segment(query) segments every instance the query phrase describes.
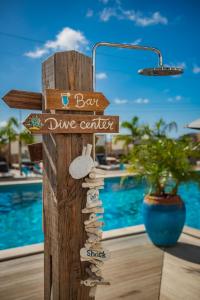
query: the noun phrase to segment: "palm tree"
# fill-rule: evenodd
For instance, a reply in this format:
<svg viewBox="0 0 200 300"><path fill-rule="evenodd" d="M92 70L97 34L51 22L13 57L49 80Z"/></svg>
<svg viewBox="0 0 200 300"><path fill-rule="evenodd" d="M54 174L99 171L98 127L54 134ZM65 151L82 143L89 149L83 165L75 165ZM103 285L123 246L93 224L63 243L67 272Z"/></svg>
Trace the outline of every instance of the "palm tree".
<svg viewBox="0 0 200 300"><path fill-rule="evenodd" d="M20 131L19 138L19 168L21 176L22 174L22 144L26 144L25 145L34 143L34 136L29 133L25 128L21 133Z"/></svg>
<svg viewBox="0 0 200 300"><path fill-rule="evenodd" d="M165 136L167 132L169 132L173 130L176 130L177 132L177 123L173 121L174 122L166 123L161 117L155 124L153 129L152 130L152 135L155 137L159 137L157 138Z"/></svg>
<svg viewBox="0 0 200 300"><path fill-rule="evenodd" d="M8 121L5 126L3 126L0 130L0 136L1 144L7 144L8 142L8 160L9 166L11 163L11 142L16 141L18 133L17 132L18 127L19 129L19 125L17 119L13 117L11 117Z"/></svg>
<svg viewBox="0 0 200 300"><path fill-rule="evenodd" d="M130 133L131 134L122 135L124 134L117 135L114 142L116 143L119 141L123 142L124 147L125 147L127 150L129 145L133 145L136 141L137 140L141 137L141 127L140 129L138 122L139 124L139 118L136 116L134 116L130 122L126 121L125 121L121 123L121 127L128 130Z"/></svg>
<svg viewBox="0 0 200 300"><path fill-rule="evenodd" d="M19 137L20 141L24 144L30 144L34 143L34 136L31 134L25 129L19 134Z"/></svg>
<svg viewBox="0 0 200 300"><path fill-rule="evenodd" d="M21 131L23 132L18 133L19 129L19 124L17 119L13 117L11 117L6 124L6 125L0 128L0 146L2 146L8 144L8 162L10 166L11 164L11 142L18 140L19 142L19 167L21 171L21 147L22 143L25 144L30 144L34 142L34 137L26 130Z"/></svg>

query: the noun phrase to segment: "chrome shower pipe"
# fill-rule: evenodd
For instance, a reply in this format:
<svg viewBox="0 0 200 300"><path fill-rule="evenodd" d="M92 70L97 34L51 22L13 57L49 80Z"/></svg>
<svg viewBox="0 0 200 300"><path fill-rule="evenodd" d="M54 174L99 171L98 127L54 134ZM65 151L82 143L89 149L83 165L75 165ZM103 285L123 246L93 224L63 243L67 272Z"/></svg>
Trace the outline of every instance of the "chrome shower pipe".
<svg viewBox="0 0 200 300"><path fill-rule="evenodd" d="M160 50L156 48L148 46L136 45L119 43L103 42L98 42L93 46L92 53L93 76L93 89L95 92L96 88L96 51L98 47L103 46L109 47L122 48L138 50L144 50L151 51L157 54L158 56L158 65L159 67L163 67L163 59L162 54Z"/></svg>

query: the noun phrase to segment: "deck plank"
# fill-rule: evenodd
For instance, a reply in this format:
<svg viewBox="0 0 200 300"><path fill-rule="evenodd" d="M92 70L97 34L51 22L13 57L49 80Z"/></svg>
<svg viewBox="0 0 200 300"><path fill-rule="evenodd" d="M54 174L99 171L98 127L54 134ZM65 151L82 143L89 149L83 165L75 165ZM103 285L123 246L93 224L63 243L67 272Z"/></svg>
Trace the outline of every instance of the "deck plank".
<svg viewBox="0 0 200 300"><path fill-rule="evenodd" d="M174 299L179 300L185 299L192 300L200 300L200 239L196 238L183 234L178 245L172 248L166 249L164 257L163 269L161 285L161 295L160 300L170 300Z"/></svg>
<svg viewBox="0 0 200 300"><path fill-rule="evenodd" d="M200 299L200 269L199 265L200 261L200 239L183 234L180 241L177 246L164 251L152 245L147 238L145 233L136 235L116 238L104 241L104 246L111 250L111 259L105 263L103 271L104 277L112 282L110 287L98 287L97 291L96 300L161 300L173 300L186 299L195 300ZM0 262L0 300L43 300L43 253L12 259Z"/></svg>

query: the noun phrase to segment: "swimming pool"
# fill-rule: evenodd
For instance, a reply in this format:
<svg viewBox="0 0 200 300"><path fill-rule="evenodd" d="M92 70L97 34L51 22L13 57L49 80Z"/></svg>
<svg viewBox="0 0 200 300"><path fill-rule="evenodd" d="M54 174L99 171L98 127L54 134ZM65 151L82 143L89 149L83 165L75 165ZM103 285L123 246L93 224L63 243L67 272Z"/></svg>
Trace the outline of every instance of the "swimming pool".
<svg viewBox="0 0 200 300"><path fill-rule="evenodd" d="M32 183L30 184L0 186L0 249L4 249L9 248L38 243L43 241L42 224L42 205L41 201L42 197L42 183ZM137 185L133 177L125 180L123 184L120 184L120 178L110 178L105 180L105 189L100 191L102 201L103 201L105 210L104 219L105 223L104 230L114 229L141 224L143 223L141 212L141 206L144 194L145 194L145 185ZM189 226L200 229L200 190L196 184L191 183L189 184L185 184L180 187L179 192L185 202L187 211L186 224Z"/></svg>

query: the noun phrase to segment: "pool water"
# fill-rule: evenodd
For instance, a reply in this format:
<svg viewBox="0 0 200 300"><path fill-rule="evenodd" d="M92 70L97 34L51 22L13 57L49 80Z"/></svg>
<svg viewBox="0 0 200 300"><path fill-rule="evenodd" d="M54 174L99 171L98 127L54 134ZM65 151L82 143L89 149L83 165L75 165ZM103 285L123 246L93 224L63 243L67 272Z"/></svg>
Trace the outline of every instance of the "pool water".
<svg viewBox="0 0 200 300"><path fill-rule="evenodd" d="M6 186L0 186L0 249L4 249L43 242L42 223L42 184L38 183L29 184ZM103 229L106 230L114 229L141 224L143 223L141 208L142 202L145 192L145 186L141 184L139 185L136 183L134 178L129 178L122 183L120 178L105 179L105 189L100 191L100 197L103 202L105 211L104 217L105 225ZM200 190L195 183L181 185L179 192L186 205L187 214L186 217L186 224L191 227L200 229Z"/></svg>

